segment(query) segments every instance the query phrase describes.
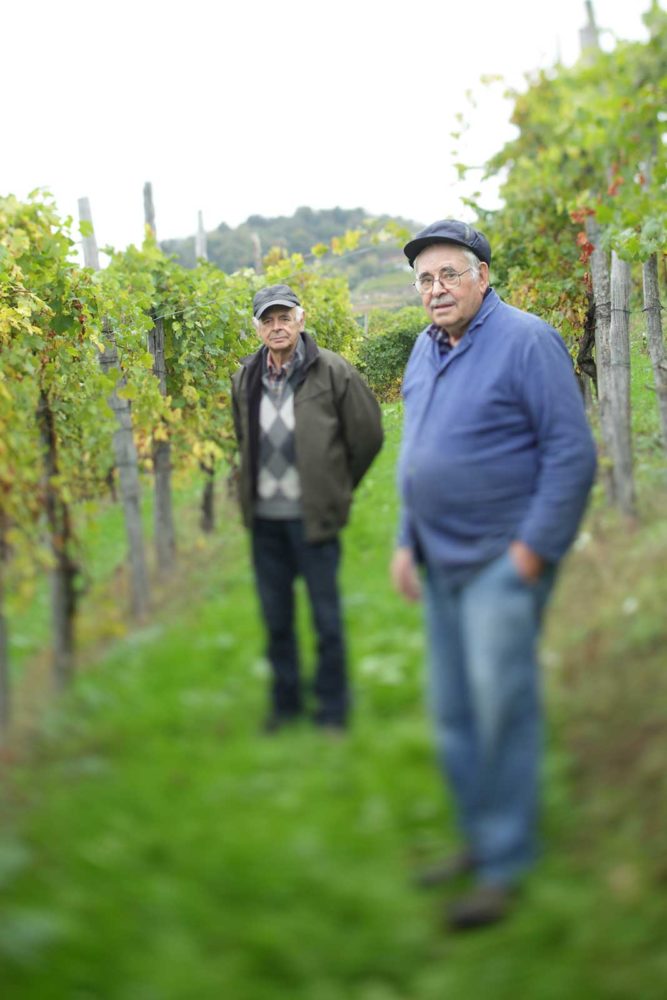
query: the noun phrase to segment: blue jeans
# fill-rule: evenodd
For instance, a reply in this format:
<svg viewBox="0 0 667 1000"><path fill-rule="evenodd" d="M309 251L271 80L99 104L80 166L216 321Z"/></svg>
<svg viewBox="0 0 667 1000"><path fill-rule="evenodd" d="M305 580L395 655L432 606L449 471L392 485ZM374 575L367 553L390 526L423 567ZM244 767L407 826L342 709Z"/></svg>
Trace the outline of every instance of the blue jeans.
<svg viewBox="0 0 667 1000"><path fill-rule="evenodd" d="M318 544L305 541L302 520L272 520L256 518L253 525L252 538L252 551L257 588L268 637L267 654L272 671L272 707L275 714L282 717L296 716L304 709L298 648L294 626L295 600L294 586L297 576L303 576L306 585L318 641L317 661L313 689L317 704L315 718L317 722L343 724L348 710L348 690L342 616L337 577L340 555L340 544L338 537Z"/></svg>
<svg viewBox="0 0 667 1000"><path fill-rule="evenodd" d="M426 567L426 609L430 651L430 695L439 761L452 786L461 830L471 851L480 880L509 885L531 864L536 853L536 830L542 731L539 678L536 651L542 615L554 582L555 566L548 567L539 581L533 584L523 581L507 551L462 585L453 586L444 571Z"/></svg>

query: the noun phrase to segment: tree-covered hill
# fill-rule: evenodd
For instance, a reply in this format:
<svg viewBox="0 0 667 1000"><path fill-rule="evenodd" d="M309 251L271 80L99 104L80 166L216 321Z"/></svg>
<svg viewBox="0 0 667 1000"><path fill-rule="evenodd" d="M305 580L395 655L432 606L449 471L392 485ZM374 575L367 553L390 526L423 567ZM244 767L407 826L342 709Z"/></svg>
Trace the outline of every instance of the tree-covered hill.
<svg viewBox="0 0 667 1000"><path fill-rule="evenodd" d="M228 273L247 267L258 267L263 256L273 247L282 247L289 253L310 254L311 248L319 244L329 244L333 237L339 237L349 230L364 228L370 216L362 208L346 209L338 207L317 211L305 206L297 209L293 215L268 218L252 214L245 222L234 228L223 222L214 230L207 233L207 255L209 260ZM371 247L365 247L342 258L335 258L334 268L345 273L352 289L366 279L376 277L379 272L386 273L403 269L405 262L395 243ZM195 263L195 236L161 241L162 249L168 254L174 254L185 267L193 267ZM421 224L411 220L383 215L373 218L375 227L380 227L390 221L415 232Z"/></svg>

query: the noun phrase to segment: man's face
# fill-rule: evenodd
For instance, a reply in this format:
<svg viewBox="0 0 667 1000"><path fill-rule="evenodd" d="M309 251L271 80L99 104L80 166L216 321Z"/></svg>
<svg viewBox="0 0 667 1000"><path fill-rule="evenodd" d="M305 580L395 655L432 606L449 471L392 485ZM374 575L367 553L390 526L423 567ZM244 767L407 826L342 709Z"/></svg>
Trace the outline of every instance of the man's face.
<svg viewBox="0 0 667 1000"><path fill-rule="evenodd" d="M297 319L297 309L280 305L276 305L269 308L262 314L258 322L258 333L263 342L271 352L284 357L289 357L295 348L299 336L304 327L304 318Z"/></svg>
<svg viewBox="0 0 667 1000"><path fill-rule="evenodd" d="M479 276L475 277L469 269L470 265L464 251L455 245L443 244L433 244L420 253L415 262L415 278L430 274L434 279L443 268L451 268L458 272L467 272L461 275L458 287L442 287L439 281L435 283L430 291L421 293L422 301L433 322L447 332L453 341L459 340L478 311L489 284L488 267L484 262L479 262Z"/></svg>

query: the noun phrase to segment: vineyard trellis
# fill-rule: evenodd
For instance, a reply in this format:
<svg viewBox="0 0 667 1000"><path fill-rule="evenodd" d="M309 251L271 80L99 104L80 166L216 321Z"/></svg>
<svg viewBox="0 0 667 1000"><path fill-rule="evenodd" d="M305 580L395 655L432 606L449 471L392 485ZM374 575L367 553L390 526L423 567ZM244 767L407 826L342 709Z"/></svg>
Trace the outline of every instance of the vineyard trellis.
<svg viewBox="0 0 667 1000"><path fill-rule="evenodd" d="M85 574L85 554L77 537L78 509L83 502L109 503L109 484L119 490L126 517L132 614L143 616L149 604L149 558L141 553L140 484L159 469L161 444L168 446L168 474L204 474L202 517L211 528L212 482L232 452L228 381L251 333L250 302L259 283L293 283L321 344L354 357L361 336L343 279L325 276L317 261L328 253L359 252L359 242L393 235L356 230L313 249L313 264L272 249L262 262L262 276L255 269L227 275L198 255L197 268L188 271L163 254L156 240L154 208L148 185L145 192L147 232L143 246L107 252L108 266L99 269L89 208L82 204L80 230L86 257L84 268L76 262L71 220L61 220L50 197L38 191L22 202L11 196L0 198L0 718L6 727L10 714L8 592L29 592L37 577L48 571L52 590L53 675L58 687L66 683L74 668L76 612ZM609 499L631 515L635 507L630 434L627 315L641 294L663 443L667 450L667 365L660 300L660 261L667 247L667 142L667 15L654 0L644 18L650 33L648 43L618 43L612 52L589 50L577 66L537 73L523 93L515 93L513 119L519 134L487 164L487 176L503 174L501 210L488 211L474 198L469 201L493 243L495 282L508 299L554 323L581 359L581 375L596 382ZM158 518L153 538L163 571L168 573L176 531L165 534ZM595 324L595 351L589 350ZM612 290L612 273L621 279Z"/></svg>
<svg viewBox="0 0 667 1000"><path fill-rule="evenodd" d="M139 463L134 438L130 402L120 394L126 382L120 366L114 328L108 318L104 317L102 323L104 348L100 355L101 370L110 376L112 372L118 379L107 401L116 418L117 424L112 440L114 463L118 475L119 489L123 510L127 541L130 584L130 612L135 620L144 618L150 606L150 588L141 515L141 493ZM82 246L85 266L94 272L99 271L99 257L90 204L86 197L79 200L79 215L82 231Z"/></svg>
<svg viewBox="0 0 667 1000"><path fill-rule="evenodd" d="M658 279L659 261L667 248L667 147L665 141L667 94L667 13L653 0L643 19L649 31L649 42L619 42L611 52L600 51L590 2L586 4L589 15L582 58L572 69L560 66L534 74L524 92L511 92L514 102L512 120L519 134L487 163L485 177L504 176L500 189L503 205L498 211L485 210L477 195L469 200L496 249L496 280L501 289L514 304L539 313L559 329L581 362L580 375L596 382L602 454L602 476L608 499L631 518L636 512L630 421L628 315L634 301L645 314L663 441L667 443L667 377ZM589 349L591 324L595 330L594 359ZM462 175L469 169L459 164Z"/></svg>
<svg viewBox="0 0 667 1000"><path fill-rule="evenodd" d="M51 574L53 675L56 687L65 687L74 669L76 613L85 575L85 556L77 532L79 504L108 502L109 485L118 486L126 521L132 614L145 616L149 600L147 559L142 556L140 478L156 473L160 444L168 445L168 472L184 475L206 468L208 489L214 475L231 455L232 430L228 404L230 375L247 349L245 339L251 331L250 301L260 281L290 281L296 286L324 345L351 350L359 334L344 281L315 274L298 255L286 258L277 254L261 279L252 270L228 276L202 259L195 270L186 270L162 253L149 226L143 246L109 254L108 266L99 270L89 205L82 199L80 208L85 267L76 262L71 220L61 220L50 197L36 191L25 203L11 197L0 199L0 697L0 718L6 727L10 715L8 620L5 601L8 590L28 592L45 568ZM158 518L154 532L157 553L172 552L176 541ZM148 347L158 339L165 350L159 361ZM158 555L157 565L164 573L167 563Z"/></svg>

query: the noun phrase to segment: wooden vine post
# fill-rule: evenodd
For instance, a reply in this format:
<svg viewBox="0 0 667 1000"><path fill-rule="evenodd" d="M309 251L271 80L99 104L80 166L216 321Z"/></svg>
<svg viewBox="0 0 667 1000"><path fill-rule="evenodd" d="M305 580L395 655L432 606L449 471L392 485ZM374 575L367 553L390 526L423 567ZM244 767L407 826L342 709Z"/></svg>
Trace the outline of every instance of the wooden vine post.
<svg viewBox="0 0 667 1000"><path fill-rule="evenodd" d="M594 248L590 261L595 311L595 353L603 459L601 465L602 477L608 501L617 506L629 517L635 516L635 505L630 406L630 373L629 302L631 285L629 265L614 252L610 271L609 256L602 248L602 231L594 216L588 216L586 223L587 239ZM591 64L600 51L599 38L591 0L586 0L587 23L580 33L582 61Z"/></svg>
<svg viewBox="0 0 667 1000"><path fill-rule="evenodd" d="M153 438L152 454L154 475L154 534L158 569L163 572L169 570L173 564L176 551L171 481L172 466L171 459L171 448L166 425L162 424ZM158 381L160 393L164 398L167 394L167 389L164 332L164 324L162 318L154 313L152 318L154 325L148 336L148 349L153 358L153 372ZM144 187L144 200L145 224L156 239L155 216L151 184L147 182Z"/></svg>
<svg viewBox="0 0 667 1000"><path fill-rule="evenodd" d="M663 448L667 453L667 352L665 348L658 265L658 253L654 252L643 262L642 272L644 312L646 319L646 327L647 345L652 365L656 392ZM650 179L654 169L654 162L657 158L659 138L655 136L653 142L652 159L645 165L646 181ZM663 254L663 261L667 260L667 255Z"/></svg>
<svg viewBox="0 0 667 1000"><path fill-rule="evenodd" d="M213 462L201 460L200 468L204 475L204 485L202 493L200 513L200 527L203 532L209 534L213 532L215 524L215 509L214 505L215 495L215 468ZM197 230L195 238L195 255L197 262L208 260L207 253L207 242L206 233L203 222L203 214L199 210Z"/></svg>
<svg viewBox="0 0 667 1000"><path fill-rule="evenodd" d="M614 486L611 463L614 450L613 437L613 424L611 408L611 352L610 339L611 317L611 284L608 257L601 247L601 232L600 227L593 217L589 216L586 221L586 233L589 242L594 248L590 258L590 265L595 312L595 358L597 381L598 408L602 446L602 461L600 465L600 472L608 502L614 503Z"/></svg>
<svg viewBox="0 0 667 1000"><path fill-rule="evenodd" d="M198 221L197 230L195 238L195 256L196 260L208 260L207 251L207 236L203 221L203 215L200 210L198 213Z"/></svg>
<svg viewBox="0 0 667 1000"><path fill-rule="evenodd" d="M120 497L123 511L128 553L130 584L130 613L136 619L144 619L150 606L150 587L147 567L141 511L141 490L138 457L134 439L130 400L119 397L119 392L127 383L122 373L107 402L115 415L117 426L112 439L114 462L118 475ZM85 266L99 271L99 258L89 198L80 198L78 204L80 222L86 223L86 233L82 239ZM115 333L110 323L104 318L103 323L104 352L100 354L100 365L103 372L108 375L113 371L121 372Z"/></svg>
<svg viewBox="0 0 667 1000"><path fill-rule="evenodd" d="M3 509L0 505L0 737L5 733L9 723L11 711L11 700L9 670L8 629L4 609L5 585L4 578L6 550L6 517Z"/></svg>
<svg viewBox="0 0 667 1000"><path fill-rule="evenodd" d="M53 680L55 689L62 692L68 684L74 671L74 622L77 605L77 595L75 584L78 568L71 554L74 541L70 511L57 486L60 474L57 438L54 413L47 391L41 386L37 411L37 423L42 444L43 462L43 483L44 499L53 564L50 575L51 589L51 609L53 629Z"/></svg>
<svg viewBox="0 0 667 1000"><path fill-rule="evenodd" d="M646 320L647 344L653 368L663 446L667 452L667 354L664 341L658 272L658 260L657 253L653 253L643 264L643 291Z"/></svg>
<svg viewBox="0 0 667 1000"><path fill-rule="evenodd" d="M612 455L613 465L612 471L614 499L620 510L627 516L633 518L636 514L636 501L633 470L633 458L631 422L629 306L631 289L631 275L630 264L620 258L614 250L612 254L611 279L611 318L609 335L610 347L610 403L613 449Z"/></svg>

